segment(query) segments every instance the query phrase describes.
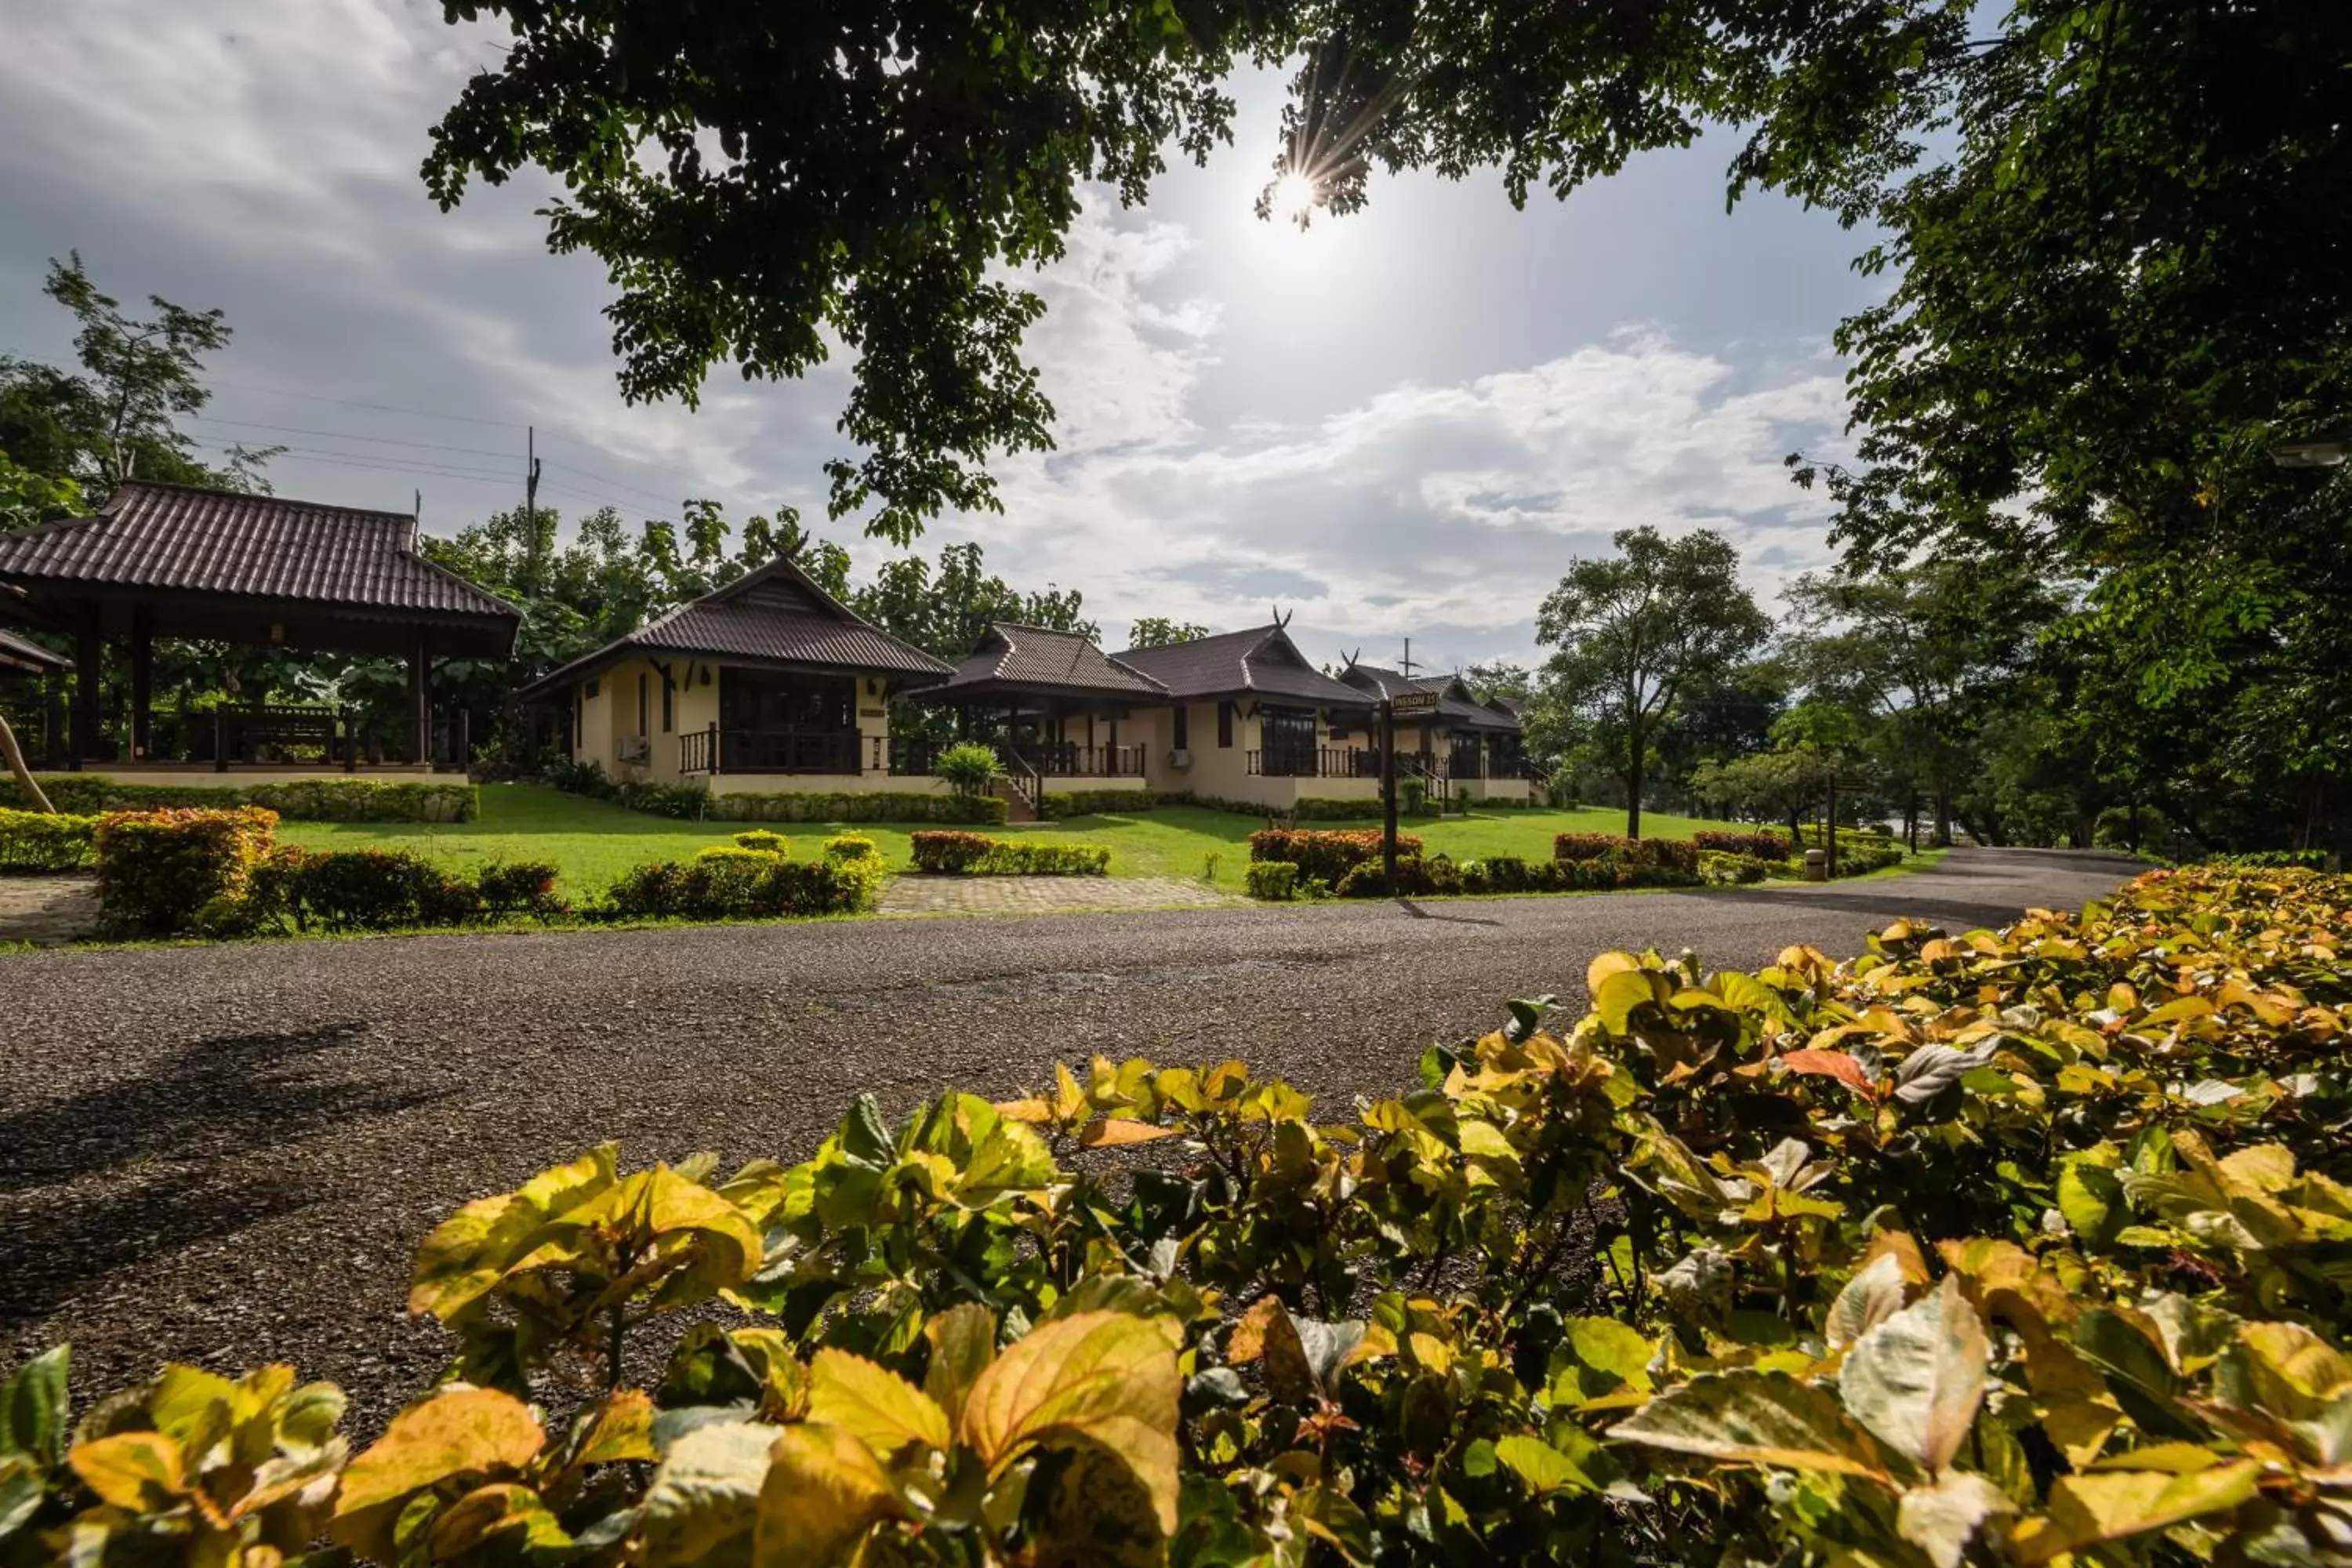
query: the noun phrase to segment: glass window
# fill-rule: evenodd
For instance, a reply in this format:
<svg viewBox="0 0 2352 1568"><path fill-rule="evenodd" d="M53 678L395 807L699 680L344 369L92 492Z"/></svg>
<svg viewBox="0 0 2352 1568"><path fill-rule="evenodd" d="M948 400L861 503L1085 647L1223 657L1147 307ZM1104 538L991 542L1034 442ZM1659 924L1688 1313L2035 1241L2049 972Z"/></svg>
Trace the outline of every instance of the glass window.
<svg viewBox="0 0 2352 1568"><path fill-rule="evenodd" d="M731 669L725 670L719 687L721 725L724 730L751 731L855 731L856 684L853 677Z"/></svg>
<svg viewBox="0 0 2352 1568"><path fill-rule="evenodd" d="M1220 748L1230 748L1234 743L1234 704L1222 700L1217 706L1217 743Z"/></svg>
<svg viewBox="0 0 2352 1568"><path fill-rule="evenodd" d="M1174 750L1189 750L1189 707L1179 703L1172 709L1171 745Z"/></svg>

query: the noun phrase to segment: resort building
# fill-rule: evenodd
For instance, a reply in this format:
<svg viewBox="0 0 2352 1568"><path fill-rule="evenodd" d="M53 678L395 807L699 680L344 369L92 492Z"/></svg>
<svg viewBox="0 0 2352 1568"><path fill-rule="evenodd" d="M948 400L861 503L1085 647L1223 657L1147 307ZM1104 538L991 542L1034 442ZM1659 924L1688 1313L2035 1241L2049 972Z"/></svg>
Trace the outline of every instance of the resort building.
<svg viewBox="0 0 2352 1568"><path fill-rule="evenodd" d="M1481 702L1457 675L1412 677L1392 669L1351 661L1337 679L1375 703L1412 693L1435 695L1434 710L1398 720L1395 731L1400 776L1419 777L1433 800L1461 796L1475 801L1522 803L1533 798L1533 786L1524 755L1520 714L1504 704Z"/></svg>
<svg viewBox="0 0 2352 1568"><path fill-rule="evenodd" d="M1167 706L1136 713L1137 737L1147 748L1147 775L1153 790L1280 809L1306 798L1377 798L1380 772L1376 754L1344 739L1367 729L1370 703L1364 693L1326 676L1298 649L1281 625L1272 625L1166 646L1126 650L1114 661L1148 676L1167 689Z"/></svg>

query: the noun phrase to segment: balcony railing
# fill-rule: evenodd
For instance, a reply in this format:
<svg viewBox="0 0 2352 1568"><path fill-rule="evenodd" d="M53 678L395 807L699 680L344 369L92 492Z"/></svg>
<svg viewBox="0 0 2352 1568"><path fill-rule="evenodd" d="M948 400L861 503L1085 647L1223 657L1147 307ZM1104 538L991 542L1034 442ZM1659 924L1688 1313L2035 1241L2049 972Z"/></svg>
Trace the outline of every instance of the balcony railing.
<svg viewBox="0 0 2352 1568"><path fill-rule="evenodd" d="M1320 748L1279 748L1248 751L1245 754L1245 769L1248 774L1271 777L1376 778L1380 775L1379 752L1361 749L1324 747Z"/></svg>
<svg viewBox="0 0 2352 1568"><path fill-rule="evenodd" d="M341 710L289 705L263 705L153 713L144 752L133 760L146 763L210 764L218 772L236 767L340 768L349 772L363 766L429 764L462 770L470 756L469 711L463 708L436 709L430 718L428 751L420 757L415 721L404 715L375 720Z"/></svg>
<svg viewBox="0 0 2352 1568"><path fill-rule="evenodd" d="M1042 777L1055 778L1072 777L1093 778L1141 777L1149 750L1141 745L1090 746L1076 742L1024 741L1005 748Z"/></svg>
<svg viewBox="0 0 2352 1568"><path fill-rule="evenodd" d="M881 738L875 737L870 747L856 731L818 731L790 729L769 731L730 731L713 727L679 735L679 767L681 773L805 773L839 775L861 773L866 752L881 750ZM878 768L882 760L878 754L874 759Z"/></svg>

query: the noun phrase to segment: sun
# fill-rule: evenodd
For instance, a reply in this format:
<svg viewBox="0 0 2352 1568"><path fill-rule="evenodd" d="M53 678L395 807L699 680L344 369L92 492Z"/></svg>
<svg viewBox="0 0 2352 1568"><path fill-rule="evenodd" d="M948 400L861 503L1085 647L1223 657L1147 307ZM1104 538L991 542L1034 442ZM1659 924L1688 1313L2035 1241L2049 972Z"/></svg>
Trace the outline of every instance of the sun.
<svg viewBox="0 0 2352 1568"><path fill-rule="evenodd" d="M1305 226L1318 204L1319 193L1315 181L1306 174L1294 170L1279 176L1272 186L1269 197L1268 211L1273 216Z"/></svg>

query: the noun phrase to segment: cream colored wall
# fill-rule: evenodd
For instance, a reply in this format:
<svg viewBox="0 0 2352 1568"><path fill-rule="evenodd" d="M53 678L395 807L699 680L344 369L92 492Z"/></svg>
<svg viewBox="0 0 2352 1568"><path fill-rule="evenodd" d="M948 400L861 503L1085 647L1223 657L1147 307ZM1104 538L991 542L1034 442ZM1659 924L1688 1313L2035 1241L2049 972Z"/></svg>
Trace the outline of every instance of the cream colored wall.
<svg viewBox="0 0 2352 1568"><path fill-rule="evenodd" d="M224 773L208 763L113 763L81 773L36 773L36 779L45 783L78 780L94 780L150 786L167 784L175 788L244 788L265 784L341 781L354 778L382 781L439 780L451 783L466 782L458 773L436 774L429 766L412 764L364 764L349 773L341 768L299 768L235 766Z"/></svg>
<svg viewBox="0 0 2352 1568"><path fill-rule="evenodd" d="M927 776L893 776L885 772L870 771L856 774L772 773L721 773L710 784L715 793L750 795L862 793L945 794L948 788L941 781Z"/></svg>

